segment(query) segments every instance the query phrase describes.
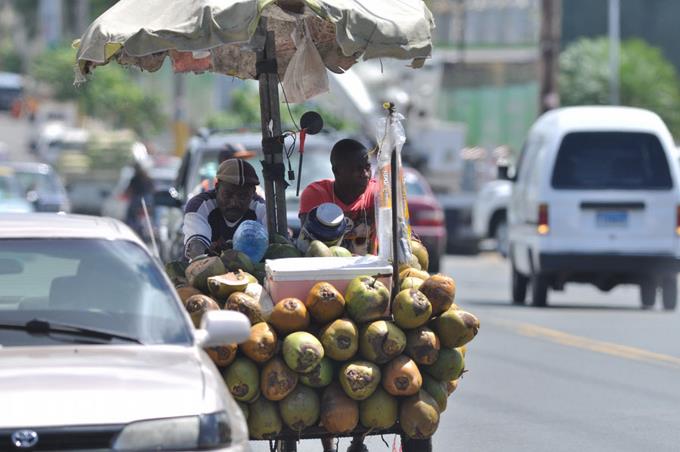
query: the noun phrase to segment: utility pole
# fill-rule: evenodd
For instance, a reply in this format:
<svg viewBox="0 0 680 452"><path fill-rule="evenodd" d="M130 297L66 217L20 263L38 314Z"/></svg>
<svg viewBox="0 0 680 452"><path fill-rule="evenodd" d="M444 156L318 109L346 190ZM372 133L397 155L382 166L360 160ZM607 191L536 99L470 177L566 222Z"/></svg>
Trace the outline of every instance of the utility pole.
<svg viewBox="0 0 680 452"><path fill-rule="evenodd" d="M620 105L620 84L619 80L620 72L620 0L609 0L608 11L609 52L610 92L610 105Z"/></svg>
<svg viewBox="0 0 680 452"><path fill-rule="evenodd" d="M560 42L561 36L561 22L562 9L561 0L541 0L541 20L539 50L540 52L540 80L539 112L542 113L558 107L560 103L559 94L558 79Z"/></svg>
<svg viewBox="0 0 680 452"><path fill-rule="evenodd" d="M186 88L186 83L185 74L179 73L173 75L174 93L173 99L174 101L173 123L174 141L174 154L178 156L182 156L185 150L189 137L190 132L187 121Z"/></svg>

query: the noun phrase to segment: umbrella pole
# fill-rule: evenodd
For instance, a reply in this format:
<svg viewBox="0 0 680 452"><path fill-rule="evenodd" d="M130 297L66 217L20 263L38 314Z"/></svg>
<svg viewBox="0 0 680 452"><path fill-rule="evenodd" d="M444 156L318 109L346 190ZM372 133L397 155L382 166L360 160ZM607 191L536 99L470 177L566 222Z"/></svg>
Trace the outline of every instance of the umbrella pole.
<svg viewBox="0 0 680 452"><path fill-rule="evenodd" d="M264 157L263 166L268 228L270 240L274 233L278 233L287 237L287 223L285 197L286 184L284 179L283 152L283 144L281 138L281 128L278 89L278 78L276 64L274 32L267 31L266 18L262 17L258 25L258 32L266 36L263 50L257 52L257 59L261 117L262 141Z"/></svg>

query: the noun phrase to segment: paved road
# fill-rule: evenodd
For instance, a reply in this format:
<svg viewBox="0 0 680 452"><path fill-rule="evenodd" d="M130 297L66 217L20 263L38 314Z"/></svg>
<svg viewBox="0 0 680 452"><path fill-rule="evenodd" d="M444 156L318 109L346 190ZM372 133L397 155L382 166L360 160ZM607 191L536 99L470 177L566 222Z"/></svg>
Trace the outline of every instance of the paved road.
<svg viewBox="0 0 680 452"><path fill-rule="evenodd" d="M509 304L509 270L505 261L490 253L474 257L446 257L444 271L457 279L459 306L476 314L481 319L482 329L469 348L467 358L468 373L450 400L433 441L435 451L660 451L679 451L680 446L680 314L639 310L638 290L634 287L624 287L605 294L587 286L571 285L562 293L550 293L549 308L516 307ZM385 437L389 447L378 438L370 438L367 442L370 451L392 451L394 436ZM318 442L302 441L299 451L320 451ZM265 443L253 443L256 451L268 450ZM344 451L350 442L344 439L339 450Z"/></svg>

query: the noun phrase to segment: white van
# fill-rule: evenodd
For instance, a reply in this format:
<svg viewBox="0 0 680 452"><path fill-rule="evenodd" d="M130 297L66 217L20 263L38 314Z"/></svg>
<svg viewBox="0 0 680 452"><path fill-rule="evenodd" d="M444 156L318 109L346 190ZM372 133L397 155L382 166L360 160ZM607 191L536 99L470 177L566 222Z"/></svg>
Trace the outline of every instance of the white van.
<svg viewBox="0 0 680 452"><path fill-rule="evenodd" d="M677 274L680 268L680 170L672 137L662 120L652 112L636 108L585 106L558 109L545 113L533 125L518 161L508 214L509 226L509 251L512 268L512 295L514 304L524 304L528 284L532 290L532 301L535 306L546 306L548 289L562 290L567 282L590 282L605 292L620 284L639 284L642 308L651 308L655 302L657 289L661 289L663 308L675 310L677 299Z"/></svg>

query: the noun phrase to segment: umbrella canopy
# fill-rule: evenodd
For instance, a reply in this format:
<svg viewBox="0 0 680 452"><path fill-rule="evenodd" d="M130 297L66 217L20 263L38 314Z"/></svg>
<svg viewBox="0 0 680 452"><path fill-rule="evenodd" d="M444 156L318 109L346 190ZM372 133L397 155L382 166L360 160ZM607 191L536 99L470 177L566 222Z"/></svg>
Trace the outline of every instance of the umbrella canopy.
<svg viewBox="0 0 680 452"><path fill-rule="evenodd" d="M198 72L211 71L246 79L257 78L256 52L264 47L264 35L256 32L261 17L267 18L267 31L274 31L278 75L283 79L288 63L296 51L295 33L303 29L313 41L326 67L333 72L343 72L361 58L392 58L412 60L411 66L420 67L431 53L434 22L430 11L421 0L137 0L120 0L91 24L78 43L76 82L82 82L95 66L107 64L112 58L122 65L132 65L148 71L159 70L167 56L171 58L175 72Z"/></svg>

